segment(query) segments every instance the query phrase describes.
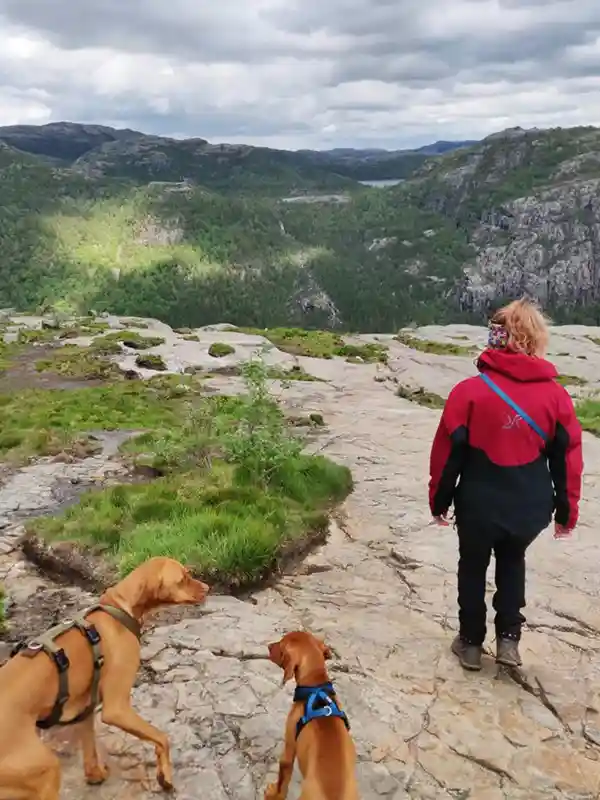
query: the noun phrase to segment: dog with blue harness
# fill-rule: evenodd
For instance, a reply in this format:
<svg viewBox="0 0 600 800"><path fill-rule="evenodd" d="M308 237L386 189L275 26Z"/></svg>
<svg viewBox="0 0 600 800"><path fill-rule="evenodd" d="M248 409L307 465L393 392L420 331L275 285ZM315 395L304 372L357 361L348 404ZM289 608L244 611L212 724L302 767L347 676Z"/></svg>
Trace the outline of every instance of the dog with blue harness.
<svg viewBox="0 0 600 800"><path fill-rule="evenodd" d="M278 780L267 787L264 796L265 800L286 800L296 757L302 774L302 788L300 800L359 800L356 778L356 752L350 732L350 724L327 673L325 662L332 654L326 644L308 632L297 631L286 634L279 642L269 644L269 659L284 671L283 684L294 678L296 682L292 707L286 722L284 750L279 763Z"/></svg>

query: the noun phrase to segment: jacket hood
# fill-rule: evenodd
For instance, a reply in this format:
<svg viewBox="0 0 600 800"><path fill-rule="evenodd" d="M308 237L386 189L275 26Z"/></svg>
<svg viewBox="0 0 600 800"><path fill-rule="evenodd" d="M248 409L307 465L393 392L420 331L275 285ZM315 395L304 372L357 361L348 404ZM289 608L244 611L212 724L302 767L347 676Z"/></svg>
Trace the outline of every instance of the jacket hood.
<svg viewBox="0 0 600 800"><path fill-rule="evenodd" d="M500 373L516 381L525 382L536 382L553 380L559 375L554 365L545 359L505 350L498 350L486 349L478 359L477 366L480 372L489 371Z"/></svg>

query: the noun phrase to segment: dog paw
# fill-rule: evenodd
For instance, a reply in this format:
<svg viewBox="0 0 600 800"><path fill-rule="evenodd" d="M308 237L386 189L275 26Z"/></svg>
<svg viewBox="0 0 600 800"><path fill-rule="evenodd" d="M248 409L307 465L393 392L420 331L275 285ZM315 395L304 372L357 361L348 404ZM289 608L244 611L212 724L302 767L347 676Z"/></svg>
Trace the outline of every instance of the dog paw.
<svg viewBox="0 0 600 800"><path fill-rule="evenodd" d="M163 791L168 792L174 792L174 786L171 780L165 776L165 774L161 772L157 772L157 780L159 785Z"/></svg>
<svg viewBox="0 0 600 800"><path fill-rule="evenodd" d="M86 771L85 776L86 782L90 785L98 785L102 783L107 779L109 772L108 767L103 764L98 764Z"/></svg>
<svg viewBox="0 0 600 800"><path fill-rule="evenodd" d="M264 800L283 800L283 799L278 791L277 783L273 783L268 785L265 791Z"/></svg>

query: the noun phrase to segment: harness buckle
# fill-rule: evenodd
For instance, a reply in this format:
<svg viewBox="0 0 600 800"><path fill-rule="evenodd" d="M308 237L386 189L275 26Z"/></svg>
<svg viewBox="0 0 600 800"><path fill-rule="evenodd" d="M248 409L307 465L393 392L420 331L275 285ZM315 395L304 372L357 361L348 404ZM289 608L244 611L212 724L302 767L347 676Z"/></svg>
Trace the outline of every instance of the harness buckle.
<svg viewBox="0 0 600 800"><path fill-rule="evenodd" d="M321 716L328 717L332 715L332 706L328 705L319 710L319 715Z"/></svg>
<svg viewBox="0 0 600 800"><path fill-rule="evenodd" d="M60 673L66 672L68 670L70 663L64 649L60 648L53 654L56 665L59 672Z"/></svg>
<svg viewBox="0 0 600 800"><path fill-rule="evenodd" d="M100 643L101 639L100 635L94 625L88 625L85 629L85 633L86 637L91 645L94 646Z"/></svg>

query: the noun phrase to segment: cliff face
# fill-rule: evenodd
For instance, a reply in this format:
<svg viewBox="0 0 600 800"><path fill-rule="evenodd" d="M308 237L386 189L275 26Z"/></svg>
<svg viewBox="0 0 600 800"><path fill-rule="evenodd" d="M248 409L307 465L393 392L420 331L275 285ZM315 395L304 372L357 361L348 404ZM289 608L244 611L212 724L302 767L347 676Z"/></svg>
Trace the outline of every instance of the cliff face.
<svg viewBox="0 0 600 800"><path fill-rule="evenodd" d="M570 130L526 131L515 129L489 137L478 146L427 164L410 187L410 192L417 203L453 219L457 228L474 248L474 261L464 265L464 278L457 290L457 300L461 310L480 312L499 300L525 293L538 299L548 308L570 316L583 316L595 322L596 306L600 306L600 131L591 127Z"/></svg>
<svg viewBox="0 0 600 800"><path fill-rule="evenodd" d="M600 178L562 183L533 195L511 201L498 210L490 210L473 233L472 239L478 248L475 266L465 268L465 281L460 291L459 302L463 309L479 309L495 298L526 293L539 299L545 307L559 309L590 308L600 301L600 217L599 212Z"/></svg>

